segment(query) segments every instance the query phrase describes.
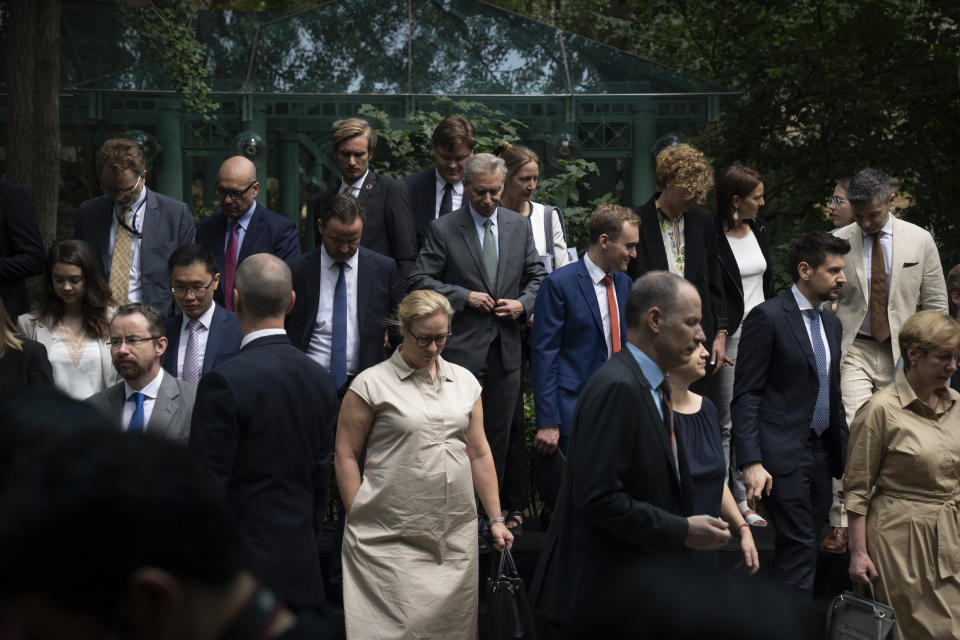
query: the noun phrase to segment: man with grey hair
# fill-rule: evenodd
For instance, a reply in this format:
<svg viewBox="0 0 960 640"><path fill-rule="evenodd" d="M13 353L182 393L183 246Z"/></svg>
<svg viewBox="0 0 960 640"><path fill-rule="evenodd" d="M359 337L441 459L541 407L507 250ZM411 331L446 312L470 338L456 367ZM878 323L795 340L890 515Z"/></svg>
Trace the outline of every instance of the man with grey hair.
<svg viewBox="0 0 960 640"><path fill-rule="evenodd" d="M432 289L446 296L455 310L451 338L444 350L444 358L470 370L481 383L485 431L494 458L498 481L502 483L510 427L520 387L520 324L530 318L539 286L546 273L536 249L530 224L521 214L499 207L506 170L504 161L487 152L470 157L464 169L464 192L467 197L459 210L436 219L430 225L423 248L408 279L408 290Z"/></svg>
<svg viewBox="0 0 960 640"><path fill-rule="evenodd" d="M946 284L936 244L928 231L891 214L895 197L888 175L879 170L868 168L862 170L851 179L847 193L855 223L837 230L835 235L850 242L851 247L844 269L846 283L841 290L836 312L843 325L841 377L842 396L847 422L851 423L857 410L878 389L892 382L896 364L900 356L898 337L901 325L921 306L925 310L935 310L948 313ZM833 527L822 545L828 552L843 553L847 548L847 527Z"/></svg>
<svg viewBox="0 0 960 640"><path fill-rule="evenodd" d="M568 457L557 506L531 588L531 597L563 638L620 635L624 629L637 628L635 593L642 589L646 571L656 562L678 562L682 549L720 549L731 537L727 523L713 516L689 514L693 489L682 439L675 436L666 373L687 361L705 338L701 325L701 300L696 288L682 277L665 271L652 271L638 279L628 295L625 312L628 335L623 349L612 355L584 386L573 415Z"/></svg>
<svg viewBox="0 0 960 640"><path fill-rule="evenodd" d="M244 335L238 355L202 376L193 416L190 445L222 488L246 543L247 563L255 575L295 609L318 606L324 598L317 543L327 506L328 484L338 406L334 384L328 372L291 344L284 329L284 317L294 306L291 272L284 262L270 253L250 255L237 269L233 294L237 317Z"/></svg>

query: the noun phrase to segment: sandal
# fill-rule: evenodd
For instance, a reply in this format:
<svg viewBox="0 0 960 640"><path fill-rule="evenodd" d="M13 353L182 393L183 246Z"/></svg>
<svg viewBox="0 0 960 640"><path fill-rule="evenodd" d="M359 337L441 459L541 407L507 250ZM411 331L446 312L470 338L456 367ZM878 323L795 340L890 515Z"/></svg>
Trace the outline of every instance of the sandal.
<svg viewBox="0 0 960 640"><path fill-rule="evenodd" d="M737 506L748 525L755 527L767 527L767 521L752 508L750 506L746 500L744 500L739 502Z"/></svg>
<svg viewBox="0 0 960 640"><path fill-rule="evenodd" d="M519 537L523 532L523 516L521 511L511 511L505 519L505 525L515 538Z"/></svg>

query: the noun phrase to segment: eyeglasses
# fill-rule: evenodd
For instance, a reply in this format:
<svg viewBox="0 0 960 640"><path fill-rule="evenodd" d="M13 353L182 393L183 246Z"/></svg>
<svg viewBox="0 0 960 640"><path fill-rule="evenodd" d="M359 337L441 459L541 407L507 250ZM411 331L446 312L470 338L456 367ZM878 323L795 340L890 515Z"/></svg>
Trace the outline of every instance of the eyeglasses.
<svg viewBox="0 0 960 640"><path fill-rule="evenodd" d="M215 191L221 199L229 197L233 200L238 200L244 197L249 190L259 182L255 180L249 184L246 188L241 191L232 190L228 190L220 186L219 184L215 186Z"/></svg>
<svg viewBox="0 0 960 640"><path fill-rule="evenodd" d="M204 286L197 286L181 287L175 286L171 287L171 291L175 296L184 297L189 296L187 295L199 296L206 292L212 285L217 276L213 276L208 284Z"/></svg>
<svg viewBox="0 0 960 640"><path fill-rule="evenodd" d="M828 199L828 204L835 206L840 206L844 203L848 202L848 200L844 198L837 196L833 196Z"/></svg>
<svg viewBox="0 0 960 640"><path fill-rule="evenodd" d="M119 338L113 338L108 341L108 343L111 349L118 349L125 343L132 348L135 348L143 343L159 338L160 336L139 337L131 336L133 337Z"/></svg>
<svg viewBox="0 0 960 640"><path fill-rule="evenodd" d="M431 336L418 336L409 331L408 332L415 340L417 345L422 348L425 348L429 346L431 342L435 343L438 347L443 347L452 335L452 332Z"/></svg>
<svg viewBox="0 0 960 640"><path fill-rule="evenodd" d="M133 187L126 189L118 190L107 188L101 184L101 188L104 193L112 197L131 196L139 187L143 176L141 175Z"/></svg>
<svg viewBox="0 0 960 640"><path fill-rule="evenodd" d="M940 364L945 367L950 365L951 363L955 364L960 369L960 358L955 358L952 354L946 353L938 353L929 355Z"/></svg>

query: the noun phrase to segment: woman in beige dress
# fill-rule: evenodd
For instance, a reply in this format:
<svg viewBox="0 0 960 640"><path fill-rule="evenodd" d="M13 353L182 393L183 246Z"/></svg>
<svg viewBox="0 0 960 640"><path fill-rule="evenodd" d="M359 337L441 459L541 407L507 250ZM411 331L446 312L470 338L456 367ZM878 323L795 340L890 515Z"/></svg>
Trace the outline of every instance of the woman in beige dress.
<svg viewBox="0 0 960 640"><path fill-rule="evenodd" d="M484 431L479 383L469 371L439 357L449 336L452 308L444 296L427 290L410 293L399 305L397 315L404 342L390 359L358 374L344 397L337 429L335 467L340 493L347 513L343 545L343 594L347 633L349 638L475 638L477 627L478 585L478 549L475 491L488 514L500 514L496 474ZM496 549L511 545L513 537L499 516L489 520ZM362 473L358 461L366 445L366 456Z"/></svg>
<svg viewBox="0 0 960 640"><path fill-rule="evenodd" d="M912 640L960 638L960 540L958 536L960 509L960 394L947 386L952 375L956 374L960 348L960 323L937 311L923 311L912 316L901 328L898 341L905 360L893 383L874 394L858 412L852 424L844 482L851 554L849 573L852 581L862 583L877 578L877 596L894 608L901 638Z"/></svg>
<svg viewBox="0 0 960 640"><path fill-rule="evenodd" d="M97 263L97 258L92 250L84 241L66 240L52 246L47 255L42 298L37 309L18 318L18 328L23 335L44 345L52 368L55 386L75 399L83 400L118 381L107 342L109 318L112 312L110 291Z"/></svg>

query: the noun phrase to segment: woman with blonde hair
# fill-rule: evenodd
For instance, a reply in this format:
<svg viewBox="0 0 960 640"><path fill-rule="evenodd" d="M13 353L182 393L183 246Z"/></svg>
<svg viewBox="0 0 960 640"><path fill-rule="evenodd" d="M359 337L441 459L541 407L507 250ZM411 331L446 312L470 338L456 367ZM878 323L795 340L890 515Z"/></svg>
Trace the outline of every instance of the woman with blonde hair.
<svg viewBox="0 0 960 640"><path fill-rule="evenodd" d="M0 396L18 393L32 387L53 385L52 371L43 345L18 335L15 327L7 312L2 300L0 300Z"/></svg>
<svg viewBox="0 0 960 640"><path fill-rule="evenodd" d="M45 345L52 369L55 385L73 398L83 400L116 382L118 378L107 342L109 320L112 312L110 291L98 265L93 251L85 242L78 240L65 240L54 245L48 250L42 298L37 309L18 318L18 326L22 334Z"/></svg>
<svg viewBox="0 0 960 640"><path fill-rule="evenodd" d="M440 355L449 338L453 310L445 296L428 289L409 293L398 307L397 322L404 341L388 360L357 374L343 400L336 436L335 469L341 497L347 514L343 544L343 597L348 637L379 638L421 637L468 638L476 635L478 603L478 552L476 494L491 519L490 533L498 550L514 540L500 515L496 472L484 432L480 384L466 368L445 361ZM359 461L365 446L366 456L362 472Z"/></svg>
<svg viewBox="0 0 960 640"><path fill-rule="evenodd" d="M876 596L894 608L901 639L960 638L960 442L960 394L947 386L960 361L960 323L938 311L922 311L911 316L902 326L898 338L904 364L892 383L878 391L859 409L851 425L844 484L849 531L850 579L861 584L877 579Z"/></svg>

